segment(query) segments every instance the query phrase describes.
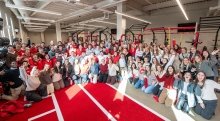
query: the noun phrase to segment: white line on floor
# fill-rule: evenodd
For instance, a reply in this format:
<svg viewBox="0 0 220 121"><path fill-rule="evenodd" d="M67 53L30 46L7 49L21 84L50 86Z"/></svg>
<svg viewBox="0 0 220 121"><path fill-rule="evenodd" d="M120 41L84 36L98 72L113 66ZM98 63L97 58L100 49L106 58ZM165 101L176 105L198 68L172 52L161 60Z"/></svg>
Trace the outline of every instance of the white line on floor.
<svg viewBox="0 0 220 121"><path fill-rule="evenodd" d="M53 109L51 110L50 110L41 114L35 116L28 119L28 121L32 121L39 118L51 113L56 111L57 110Z"/></svg>
<svg viewBox="0 0 220 121"><path fill-rule="evenodd" d="M166 121L171 121L171 120L165 117L152 109L146 106L142 103L136 100L130 96L126 94L122 94L124 95L130 99L144 108L153 113L159 117ZM116 88L113 86L109 84L106 84L111 87L117 91L118 91L117 88Z"/></svg>
<svg viewBox="0 0 220 121"><path fill-rule="evenodd" d="M90 94L81 84L77 85L82 89L84 93L86 93L87 96L96 104L107 117L112 121L117 121L104 107Z"/></svg>
<svg viewBox="0 0 220 121"><path fill-rule="evenodd" d="M58 103L56 97L54 93L51 94L53 102L57 115L59 121L64 121L63 115L62 114Z"/></svg>

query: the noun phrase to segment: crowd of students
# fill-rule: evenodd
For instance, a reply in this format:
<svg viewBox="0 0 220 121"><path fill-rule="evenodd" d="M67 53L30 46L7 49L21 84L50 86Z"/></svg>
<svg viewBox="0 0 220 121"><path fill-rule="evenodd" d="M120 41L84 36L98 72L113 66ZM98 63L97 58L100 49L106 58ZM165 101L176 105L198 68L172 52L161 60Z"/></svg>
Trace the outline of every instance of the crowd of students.
<svg viewBox="0 0 220 121"><path fill-rule="evenodd" d="M140 89L145 93L154 95L155 100L168 106L175 105L177 109L181 110L188 113L192 108L198 114L206 119L210 119L215 114L215 110L217 106L217 97L215 93L215 89L220 89L220 85L216 82L218 78L218 69L220 62L216 57L219 51L218 49L210 53L205 47L200 51L193 47L188 51L186 47L181 47L177 45L169 46L161 45L153 43L147 43L133 42L125 43L121 41L76 41L69 40L65 43L59 42L56 46L52 40L47 47L43 41L39 46L32 43L29 47L27 44L16 41L12 45L8 46L8 52L6 58L6 64L8 69L0 72L2 85L4 89L4 93L0 95L0 99L13 100L18 99L20 94L24 94L25 100L37 102L58 90L73 84L90 83L107 83L114 84L121 81L127 81L134 85L134 88Z"/></svg>

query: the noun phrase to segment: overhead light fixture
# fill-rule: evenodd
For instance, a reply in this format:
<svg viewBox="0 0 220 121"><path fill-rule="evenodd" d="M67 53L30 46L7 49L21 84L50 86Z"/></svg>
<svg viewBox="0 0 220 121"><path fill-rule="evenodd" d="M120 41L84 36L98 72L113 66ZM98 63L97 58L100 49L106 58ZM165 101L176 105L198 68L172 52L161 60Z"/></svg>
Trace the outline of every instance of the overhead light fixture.
<svg viewBox="0 0 220 121"><path fill-rule="evenodd" d="M30 20L43 21L51 22L55 22L55 20L45 19L40 18L26 17L19 17L19 16L16 18L21 19L26 19Z"/></svg>
<svg viewBox="0 0 220 121"><path fill-rule="evenodd" d="M31 25L41 25L50 26L52 24L46 23L40 23L28 22L22 22L22 24Z"/></svg>
<svg viewBox="0 0 220 121"><path fill-rule="evenodd" d="M189 19L180 1L181 0L176 0L177 3L180 8L186 19L186 20L190 20Z"/></svg>
<svg viewBox="0 0 220 121"><path fill-rule="evenodd" d="M60 15L59 16L63 14L60 13L51 11L38 9L24 6L19 6L6 3L6 5L5 3L6 7L19 9L24 10L33 11L43 13L56 15Z"/></svg>
<svg viewBox="0 0 220 121"><path fill-rule="evenodd" d="M116 23L110 22L99 20L97 20L93 19L93 20L90 21L93 22L97 22L104 23L108 24L117 25Z"/></svg>
<svg viewBox="0 0 220 121"><path fill-rule="evenodd" d="M138 18L130 15L119 12L115 10L115 13L129 18L137 20L142 22L151 24L151 22Z"/></svg>

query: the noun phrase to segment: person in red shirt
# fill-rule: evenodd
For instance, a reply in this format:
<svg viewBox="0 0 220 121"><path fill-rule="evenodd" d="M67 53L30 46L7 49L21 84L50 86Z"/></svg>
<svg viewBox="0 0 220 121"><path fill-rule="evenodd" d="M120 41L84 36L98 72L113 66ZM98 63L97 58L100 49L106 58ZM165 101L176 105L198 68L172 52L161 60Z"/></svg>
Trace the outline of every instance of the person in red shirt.
<svg viewBox="0 0 220 121"><path fill-rule="evenodd" d="M115 54L113 53L118 51L118 49L115 45L113 48L113 49L110 50L110 54L113 55Z"/></svg>
<svg viewBox="0 0 220 121"><path fill-rule="evenodd" d="M29 58L29 63L31 68L34 68L32 67L37 66L38 71L39 70L43 70L44 66L44 64L43 60L36 55L32 55L34 56L31 58Z"/></svg>
<svg viewBox="0 0 220 121"><path fill-rule="evenodd" d="M117 64L120 58L120 57L117 52L114 52L114 55L112 57L113 63L116 64Z"/></svg>
<svg viewBox="0 0 220 121"><path fill-rule="evenodd" d="M164 102L166 106L172 106L174 104L176 97L176 91L177 90L173 89L173 85L176 77L178 76L176 75L175 74L175 70L173 66L171 64L167 69L165 74L161 77L160 78L156 72L155 74L158 81L159 82L164 82L164 87L159 97L159 103L160 103L164 104Z"/></svg>
<svg viewBox="0 0 220 121"><path fill-rule="evenodd" d="M37 53L38 51L37 47L36 47L35 43L32 43L31 45L30 52L32 55Z"/></svg>
<svg viewBox="0 0 220 121"><path fill-rule="evenodd" d="M108 64L106 64L106 60L104 59L100 61L102 62L101 63L99 67L100 69L99 78L98 82L102 83L106 83L108 75Z"/></svg>
<svg viewBox="0 0 220 121"><path fill-rule="evenodd" d="M17 53L19 56L23 56L25 52L26 48L26 44L24 43L22 43L22 47L17 51Z"/></svg>
<svg viewBox="0 0 220 121"><path fill-rule="evenodd" d="M135 44L131 44L131 46L129 50L129 54L133 57L135 57L136 47L136 45Z"/></svg>
<svg viewBox="0 0 220 121"><path fill-rule="evenodd" d="M81 56L82 52L84 52L82 45L79 45L79 47L76 51L76 54L77 56Z"/></svg>
<svg viewBox="0 0 220 121"><path fill-rule="evenodd" d="M51 69L53 67L53 63L48 54L45 55L44 64L46 64L50 66Z"/></svg>

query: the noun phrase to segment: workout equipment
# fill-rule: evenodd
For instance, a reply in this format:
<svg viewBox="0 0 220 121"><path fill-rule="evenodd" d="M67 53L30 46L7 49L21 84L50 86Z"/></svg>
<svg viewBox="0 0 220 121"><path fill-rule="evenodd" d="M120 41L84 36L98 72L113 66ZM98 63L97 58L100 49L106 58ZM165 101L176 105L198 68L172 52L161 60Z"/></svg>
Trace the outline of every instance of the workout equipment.
<svg viewBox="0 0 220 121"><path fill-rule="evenodd" d="M140 24L132 24L129 28L125 30L125 35L121 35L121 40L122 40L124 36L125 38L125 40L131 40L132 42L136 41L134 42L143 42L143 32L145 28L150 24L148 23L144 23ZM129 34L130 32L132 37L130 39L130 36L128 36L128 32ZM140 32L142 33L136 34L134 33L139 31Z"/></svg>
<svg viewBox="0 0 220 121"><path fill-rule="evenodd" d="M153 44L156 40L156 35L157 33L155 32L163 32L164 34L164 44L166 45L170 45L171 43L172 38L171 37L171 33L172 35L171 31L174 30L184 30L191 29L195 29L195 27L191 26L189 27L166 27L152 28L146 28L145 31L151 31L153 34L153 42L152 40ZM182 41L182 36L181 38L181 43ZM192 43L194 42L189 42ZM198 39L198 36L197 37Z"/></svg>
<svg viewBox="0 0 220 121"><path fill-rule="evenodd" d="M99 32L99 39L101 42L102 38L102 34L106 35L105 36L105 40L108 40L108 34L110 37L111 42L114 38L115 39L111 33L112 32L108 32L111 31L110 28L109 29L108 27L104 29Z"/></svg>
<svg viewBox="0 0 220 121"><path fill-rule="evenodd" d="M218 38L220 27L220 16L215 16L211 17L200 17L199 23L198 26L198 31L201 32L209 32L207 33L211 32L215 32L216 33L214 45L213 49L215 49L213 50L217 49L218 45Z"/></svg>

